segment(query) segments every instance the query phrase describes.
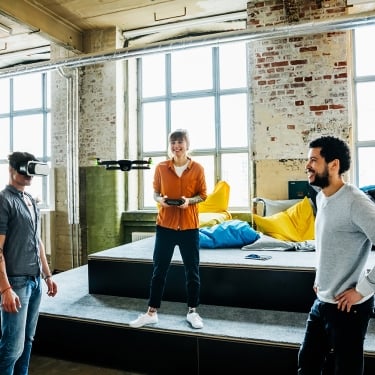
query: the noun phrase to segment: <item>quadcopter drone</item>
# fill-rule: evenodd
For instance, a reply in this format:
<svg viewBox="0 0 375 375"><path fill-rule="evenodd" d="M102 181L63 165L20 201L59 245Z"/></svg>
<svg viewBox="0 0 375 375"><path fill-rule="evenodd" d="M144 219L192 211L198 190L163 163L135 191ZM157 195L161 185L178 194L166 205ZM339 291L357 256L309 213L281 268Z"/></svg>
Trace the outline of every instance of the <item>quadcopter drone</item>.
<svg viewBox="0 0 375 375"><path fill-rule="evenodd" d="M97 162L97 165L101 165L105 166L106 170L114 170L129 171L132 169L150 169L150 166L152 162L152 159L150 158L147 160L120 160L114 161L116 160L102 161L100 158L96 158Z"/></svg>

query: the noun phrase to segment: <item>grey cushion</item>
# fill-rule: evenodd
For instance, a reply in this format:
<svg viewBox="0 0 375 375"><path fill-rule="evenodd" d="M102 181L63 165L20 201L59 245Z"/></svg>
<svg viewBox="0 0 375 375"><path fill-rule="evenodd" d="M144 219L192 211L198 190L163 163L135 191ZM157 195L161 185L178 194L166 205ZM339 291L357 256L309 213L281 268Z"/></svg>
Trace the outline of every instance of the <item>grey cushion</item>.
<svg viewBox="0 0 375 375"><path fill-rule="evenodd" d="M270 216L280 212L284 211L292 206L297 203L301 201L301 199L275 200L259 197L257 197L253 199L253 201L257 206L257 211L258 215L265 216Z"/></svg>
<svg viewBox="0 0 375 375"><path fill-rule="evenodd" d="M315 241L313 240L299 242L287 241L283 241L264 234L260 234L260 238L254 242L250 244L244 246L240 249L245 251L252 250L263 250L284 251L315 251Z"/></svg>

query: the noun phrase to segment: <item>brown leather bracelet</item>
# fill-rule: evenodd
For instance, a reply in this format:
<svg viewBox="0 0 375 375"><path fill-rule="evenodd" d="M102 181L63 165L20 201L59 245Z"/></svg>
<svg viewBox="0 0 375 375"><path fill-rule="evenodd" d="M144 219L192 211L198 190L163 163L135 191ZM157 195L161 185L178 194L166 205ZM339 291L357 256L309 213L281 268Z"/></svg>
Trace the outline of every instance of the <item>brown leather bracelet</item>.
<svg viewBox="0 0 375 375"><path fill-rule="evenodd" d="M0 291L0 295L4 294L7 290L12 289L12 285L11 287L10 285L6 288L1 292Z"/></svg>

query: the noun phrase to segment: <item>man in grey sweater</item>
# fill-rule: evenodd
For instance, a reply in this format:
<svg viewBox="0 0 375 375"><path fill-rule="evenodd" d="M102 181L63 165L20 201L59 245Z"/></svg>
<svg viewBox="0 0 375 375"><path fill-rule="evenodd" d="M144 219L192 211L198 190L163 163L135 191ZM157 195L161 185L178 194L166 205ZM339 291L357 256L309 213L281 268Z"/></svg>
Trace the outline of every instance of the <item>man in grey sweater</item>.
<svg viewBox="0 0 375 375"><path fill-rule="evenodd" d="M315 236L317 256L316 276L313 288L317 297L308 316L305 335L298 356L298 375L322 374L323 368L325 374L354 375L363 375L363 345L369 320L373 312L375 283L375 268L366 271L366 265L372 246L375 242L375 204L360 190L344 181L343 174L349 170L351 160L349 147L343 140L329 136L323 136L311 142L306 167L309 183L321 189L317 196L317 212L315 224Z"/></svg>

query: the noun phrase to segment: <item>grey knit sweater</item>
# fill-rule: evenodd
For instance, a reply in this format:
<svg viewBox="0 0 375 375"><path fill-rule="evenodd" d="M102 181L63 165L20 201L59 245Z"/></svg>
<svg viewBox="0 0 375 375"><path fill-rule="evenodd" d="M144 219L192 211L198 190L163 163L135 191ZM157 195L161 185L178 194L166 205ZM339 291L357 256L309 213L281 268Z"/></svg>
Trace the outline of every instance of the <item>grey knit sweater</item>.
<svg viewBox="0 0 375 375"><path fill-rule="evenodd" d="M315 285L318 289L318 298L325 302L335 303L334 297L349 288L355 287L364 297L359 304L371 297L375 290L375 265L371 265L371 269L366 271L366 264L371 250L371 246L375 241L375 204L360 190L351 184L346 184L332 196L326 197L321 191L317 196L317 214L315 224L315 236L317 255L317 263Z"/></svg>

